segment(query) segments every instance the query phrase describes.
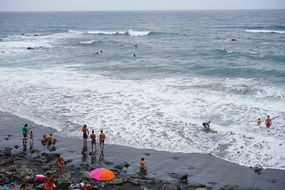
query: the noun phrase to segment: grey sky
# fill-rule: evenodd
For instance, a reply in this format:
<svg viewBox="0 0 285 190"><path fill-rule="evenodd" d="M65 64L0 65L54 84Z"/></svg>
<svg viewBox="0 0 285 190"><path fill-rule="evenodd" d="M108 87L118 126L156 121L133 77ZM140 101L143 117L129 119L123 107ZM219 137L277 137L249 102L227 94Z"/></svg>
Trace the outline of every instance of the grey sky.
<svg viewBox="0 0 285 190"><path fill-rule="evenodd" d="M208 9L285 9L285 0L0 0L0 11L53 11L92 10L175 10Z"/></svg>

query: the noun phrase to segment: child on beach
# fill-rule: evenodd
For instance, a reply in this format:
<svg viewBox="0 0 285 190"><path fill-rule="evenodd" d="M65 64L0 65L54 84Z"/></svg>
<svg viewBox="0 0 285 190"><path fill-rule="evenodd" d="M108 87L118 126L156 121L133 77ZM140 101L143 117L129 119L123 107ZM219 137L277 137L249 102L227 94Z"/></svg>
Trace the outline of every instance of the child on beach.
<svg viewBox="0 0 285 190"><path fill-rule="evenodd" d="M268 131L269 131L270 126L271 128L272 122L272 121L269 115L268 115L265 121L265 124Z"/></svg>
<svg viewBox="0 0 285 190"><path fill-rule="evenodd" d="M95 152L96 150L96 133L95 135L94 130L92 130L92 134L90 135L91 141L92 152Z"/></svg>
<svg viewBox="0 0 285 190"><path fill-rule="evenodd" d="M64 158L59 154L57 158L56 164L57 162L58 165L59 171L60 173L61 178L64 172L64 166L65 162L64 164Z"/></svg>
<svg viewBox="0 0 285 190"><path fill-rule="evenodd" d="M104 133L103 134L103 130L102 129L99 137L99 143L101 150L102 153L104 150L104 142L106 137Z"/></svg>

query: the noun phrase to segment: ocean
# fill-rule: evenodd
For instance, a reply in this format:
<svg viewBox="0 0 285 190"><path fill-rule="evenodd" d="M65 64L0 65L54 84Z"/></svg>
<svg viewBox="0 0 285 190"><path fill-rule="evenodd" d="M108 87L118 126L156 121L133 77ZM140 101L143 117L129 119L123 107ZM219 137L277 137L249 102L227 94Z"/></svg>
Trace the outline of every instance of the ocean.
<svg viewBox="0 0 285 190"><path fill-rule="evenodd" d="M197 153L206 153L245 166L260 166L268 168L285 169L285 10L221 10L217 11L172 11L96 12L0 12L0 110L11 113L49 127L56 128L61 135L81 138L81 125L86 124L98 133L101 128L106 132L107 143L174 152ZM266 129L263 122L261 126L256 126L256 121L259 117L264 121L267 115L271 116L273 124L269 133ZM201 122L211 121L211 127L218 133L206 133L201 130Z"/></svg>

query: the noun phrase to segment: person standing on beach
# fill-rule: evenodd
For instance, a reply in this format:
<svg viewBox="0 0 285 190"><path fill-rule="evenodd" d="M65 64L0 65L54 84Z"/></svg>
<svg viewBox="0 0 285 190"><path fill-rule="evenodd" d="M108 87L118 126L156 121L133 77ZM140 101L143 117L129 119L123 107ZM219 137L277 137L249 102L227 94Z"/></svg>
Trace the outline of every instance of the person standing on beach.
<svg viewBox="0 0 285 190"><path fill-rule="evenodd" d="M104 144L106 136L105 135L103 132L103 131L102 129L99 137L99 143L101 150L102 153L104 150Z"/></svg>
<svg viewBox="0 0 285 190"><path fill-rule="evenodd" d="M269 115L268 115L265 121L265 124L268 131L269 131L270 126L271 128L272 122L272 121Z"/></svg>
<svg viewBox="0 0 285 190"><path fill-rule="evenodd" d="M83 137L83 139L87 141L88 135L89 135L89 131L86 124L85 123L82 129Z"/></svg>
<svg viewBox="0 0 285 190"><path fill-rule="evenodd" d="M29 133L30 143L30 150L32 150L34 141L34 137L33 132L31 129Z"/></svg>
<svg viewBox="0 0 285 190"><path fill-rule="evenodd" d="M145 174L146 170L147 172L146 165L144 158L141 158L139 163L140 165L140 172L144 172Z"/></svg>
<svg viewBox="0 0 285 190"><path fill-rule="evenodd" d="M28 130L29 132L28 128L28 124L25 124L22 128L23 139L22 140L23 146L23 150L26 151L27 149L28 134Z"/></svg>
<svg viewBox="0 0 285 190"><path fill-rule="evenodd" d="M59 154L57 158L56 164L57 162L58 165L59 171L60 173L61 178L64 172L64 166L65 162L64 164L64 158Z"/></svg>
<svg viewBox="0 0 285 190"><path fill-rule="evenodd" d="M41 144L44 146L46 146L48 140L47 139L46 135L44 134L41 139Z"/></svg>
<svg viewBox="0 0 285 190"><path fill-rule="evenodd" d="M92 152L96 152L96 135L94 131L95 130L92 130L92 134L90 135L91 141Z"/></svg>
<svg viewBox="0 0 285 190"><path fill-rule="evenodd" d="M27 138L28 134L28 130L29 132L28 128L28 124L25 124L22 128L22 130L23 138Z"/></svg>
<svg viewBox="0 0 285 190"><path fill-rule="evenodd" d="M261 125L261 119L259 117L256 122L256 125L259 126Z"/></svg>
<svg viewBox="0 0 285 190"><path fill-rule="evenodd" d="M55 145L57 141L53 136L51 132L50 134L47 138L47 143L48 149L51 145Z"/></svg>

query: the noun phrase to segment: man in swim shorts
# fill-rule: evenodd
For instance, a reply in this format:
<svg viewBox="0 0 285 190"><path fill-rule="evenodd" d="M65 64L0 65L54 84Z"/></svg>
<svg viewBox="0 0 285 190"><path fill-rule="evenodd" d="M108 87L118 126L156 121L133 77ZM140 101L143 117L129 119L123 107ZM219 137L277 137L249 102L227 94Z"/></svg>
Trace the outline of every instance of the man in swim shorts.
<svg viewBox="0 0 285 190"><path fill-rule="evenodd" d="M92 130L92 134L90 135L91 141L92 152L95 151L96 151L96 135L94 131L95 130Z"/></svg>
<svg viewBox="0 0 285 190"><path fill-rule="evenodd" d="M265 124L268 131L269 131L270 126L271 128L272 122L272 121L269 115L268 115L265 121Z"/></svg>
<svg viewBox="0 0 285 190"><path fill-rule="evenodd" d="M101 150L102 153L104 149L104 142L106 137L104 133L103 134L103 130L102 129L99 137L99 143Z"/></svg>

